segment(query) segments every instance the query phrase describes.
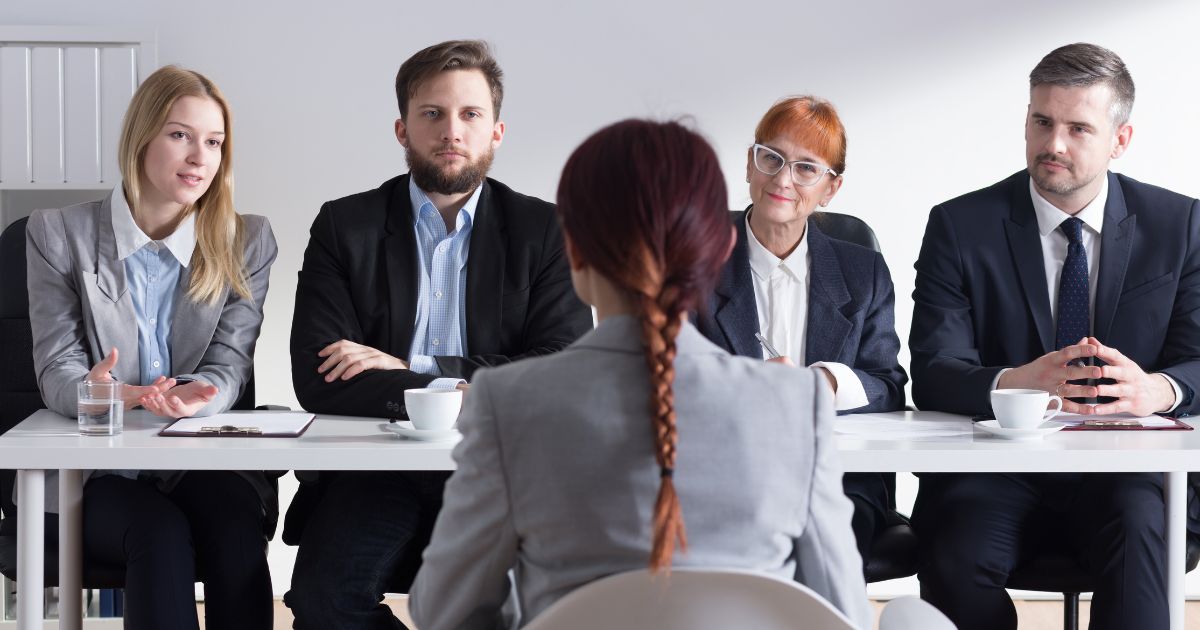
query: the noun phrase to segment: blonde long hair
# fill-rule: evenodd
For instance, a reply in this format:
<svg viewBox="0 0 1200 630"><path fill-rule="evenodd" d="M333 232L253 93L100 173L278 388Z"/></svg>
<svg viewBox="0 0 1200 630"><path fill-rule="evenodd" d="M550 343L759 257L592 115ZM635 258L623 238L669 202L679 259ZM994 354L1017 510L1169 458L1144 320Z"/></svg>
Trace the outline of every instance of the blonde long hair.
<svg viewBox="0 0 1200 630"><path fill-rule="evenodd" d="M214 83L199 73L176 66L165 66L152 73L134 94L124 118L118 151L118 159L124 182L124 191L135 218L141 207L145 155L148 144L159 134L166 123L171 108L181 97L190 96L210 99L222 109L225 135L221 147L221 163L208 189L200 199L184 209L183 217L195 213L197 245L190 264L191 271L187 295L194 302L212 304L219 302L227 287L245 299L252 299L244 266L243 249L245 234L243 221L233 208L232 131L230 109L223 95Z"/></svg>

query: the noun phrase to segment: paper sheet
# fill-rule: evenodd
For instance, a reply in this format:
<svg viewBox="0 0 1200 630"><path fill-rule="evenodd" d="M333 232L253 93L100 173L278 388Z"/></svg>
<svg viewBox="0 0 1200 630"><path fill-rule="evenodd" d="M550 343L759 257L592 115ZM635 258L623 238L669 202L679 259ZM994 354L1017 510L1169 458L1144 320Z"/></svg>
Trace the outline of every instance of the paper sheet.
<svg viewBox="0 0 1200 630"><path fill-rule="evenodd" d="M892 440L926 437L948 437L968 435L973 432L972 426L964 418L962 422L907 420L900 418L889 418L864 414L838 417L835 421L834 430L836 434Z"/></svg>

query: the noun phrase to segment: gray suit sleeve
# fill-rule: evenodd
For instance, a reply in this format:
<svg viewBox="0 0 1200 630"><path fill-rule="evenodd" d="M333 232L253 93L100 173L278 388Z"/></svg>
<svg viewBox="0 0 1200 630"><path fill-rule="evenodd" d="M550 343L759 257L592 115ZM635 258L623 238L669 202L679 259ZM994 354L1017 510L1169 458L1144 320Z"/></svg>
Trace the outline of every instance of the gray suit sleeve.
<svg viewBox="0 0 1200 630"><path fill-rule="evenodd" d="M33 343L33 355L38 384L43 401L49 409L68 417L76 415L76 385L89 372L92 362L86 344L84 316L72 268L75 263L67 248L61 212L57 210L40 210L33 213L27 224L27 282Z"/></svg>
<svg viewBox="0 0 1200 630"><path fill-rule="evenodd" d="M262 217L246 217L247 232L245 250L246 273L252 300L247 300L231 290L224 306L212 338L193 374L178 374L176 378L189 378L215 385L219 390L218 395L198 412L196 416L206 416L227 411L238 399L252 372L254 351L264 317L264 304L268 289L270 270L278 252L276 241L268 221Z"/></svg>
<svg viewBox="0 0 1200 630"><path fill-rule="evenodd" d="M843 492L842 469L836 451L832 429L835 418L832 393L820 376L810 381L813 385L815 452L813 462L811 493L804 532L796 542L796 579L822 596L842 612L858 628L871 628L872 616L867 597L861 562L851 525L853 505Z"/></svg>
<svg viewBox="0 0 1200 630"><path fill-rule="evenodd" d="M458 467L446 485L443 506L437 520L430 544L424 552L422 567L410 592L409 606L414 622L423 630L493 629L501 626L500 610L509 592L507 574L516 562L518 542L513 522L502 450L490 395L486 371L481 371L468 393L459 423L463 438L452 454Z"/></svg>

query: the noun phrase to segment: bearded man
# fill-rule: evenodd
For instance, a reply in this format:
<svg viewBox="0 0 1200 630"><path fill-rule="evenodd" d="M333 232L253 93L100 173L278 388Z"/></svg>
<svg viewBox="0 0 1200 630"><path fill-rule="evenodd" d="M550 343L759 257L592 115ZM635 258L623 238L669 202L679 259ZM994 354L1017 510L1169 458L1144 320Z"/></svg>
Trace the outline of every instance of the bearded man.
<svg viewBox="0 0 1200 630"><path fill-rule="evenodd" d="M405 150L409 173L391 179L375 189L325 203L313 224L298 283L290 345L294 388L302 407L314 413L393 418L404 416L404 391L411 388L466 388L476 369L561 350L592 327L591 311L575 296L552 203L517 193L486 175L506 130L499 117L503 93L502 73L484 41L447 41L419 51L401 65L395 84L400 114L394 133ZM405 628L382 602L383 593L407 591L440 508L443 487L449 472L326 472L306 477L287 515L283 540L300 546L286 603L295 615L294 628Z"/></svg>

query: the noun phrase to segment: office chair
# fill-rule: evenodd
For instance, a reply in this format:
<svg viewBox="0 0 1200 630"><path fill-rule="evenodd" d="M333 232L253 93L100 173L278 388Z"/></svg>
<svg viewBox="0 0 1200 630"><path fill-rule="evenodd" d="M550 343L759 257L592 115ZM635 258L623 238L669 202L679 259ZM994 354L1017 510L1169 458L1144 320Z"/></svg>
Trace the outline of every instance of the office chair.
<svg viewBox="0 0 1200 630"><path fill-rule="evenodd" d="M655 628L661 630L679 630L706 627L740 627L767 630L803 627L809 630L850 630L854 625L826 600L803 584L750 570L676 567L668 574L655 575L644 569L621 573L591 582L564 596L529 622L527 630L596 630L612 628ZM929 604L911 596L895 599L885 607L880 619L879 630L953 630L953 623Z"/></svg>
<svg viewBox="0 0 1200 630"><path fill-rule="evenodd" d="M905 516L896 511L895 500L895 475L884 475L888 487L891 511L888 516L887 527L872 544L871 556L865 568L866 582L875 582L906 577L916 574L917 568L917 538ZM823 211L813 212L809 220L823 233L829 237L853 243L880 252L880 246L874 231L865 221L847 214Z"/></svg>
<svg viewBox="0 0 1200 630"><path fill-rule="evenodd" d="M1095 583L1090 573L1076 561L1074 556L1062 553L1054 548L1036 549L1020 562L1015 570L1009 577L1006 587L1014 589L1047 592L1063 592L1064 608L1063 624L1064 630L1078 630L1079 624L1078 606L1080 593L1095 591ZM1195 569L1200 559L1200 541L1189 532L1187 536L1185 570L1189 572Z"/></svg>

